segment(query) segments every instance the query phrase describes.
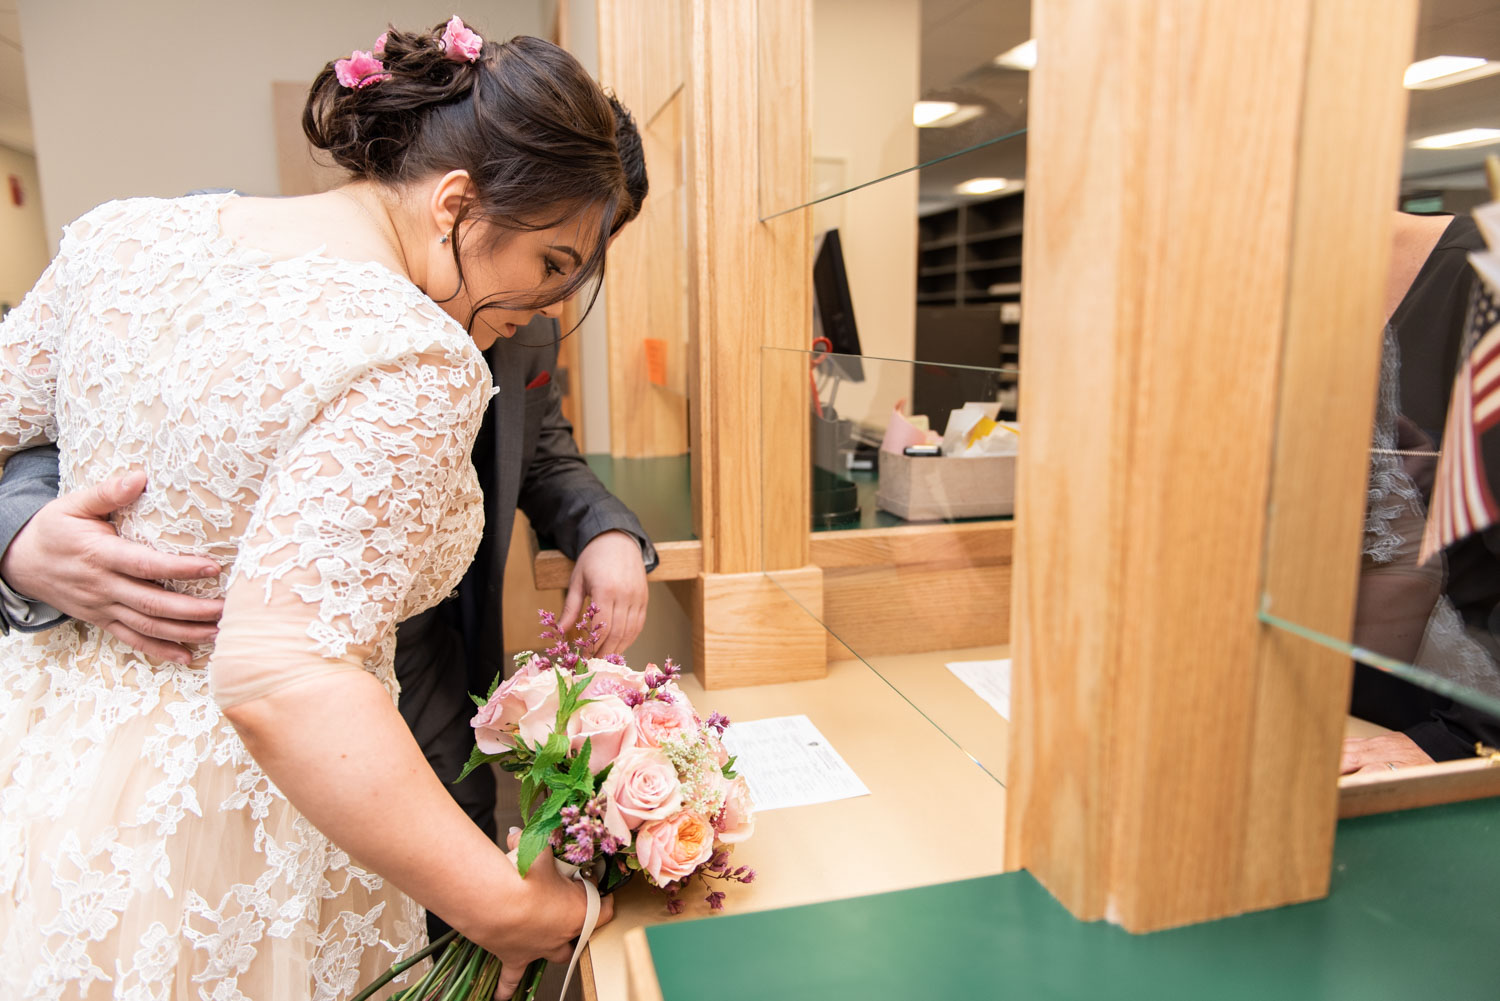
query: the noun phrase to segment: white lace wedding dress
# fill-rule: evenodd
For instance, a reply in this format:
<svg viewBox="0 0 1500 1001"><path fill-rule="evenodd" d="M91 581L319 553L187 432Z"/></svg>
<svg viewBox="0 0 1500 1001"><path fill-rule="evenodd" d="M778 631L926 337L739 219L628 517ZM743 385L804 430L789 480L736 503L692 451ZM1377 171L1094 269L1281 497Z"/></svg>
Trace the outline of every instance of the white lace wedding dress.
<svg viewBox="0 0 1500 1001"><path fill-rule="evenodd" d="M218 211L230 195L109 203L74 223L41 283L0 326L0 457L56 439L65 491L138 468L148 472L148 492L116 519L121 535L161 550L213 558L222 575L181 590L231 598L216 645L202 647L189 667L159 662L80 622L0 640L0 998L288 1000L345 998L425 941L421 909L316 831L259 771L220 707L332 670L369 670L396 696L392 662L395 623L446 597L471 559L483 513L469 451L491 391L483 357L463 329L407 281L380 266L308 254L286 260L234 244L221 234Z"/></svg>

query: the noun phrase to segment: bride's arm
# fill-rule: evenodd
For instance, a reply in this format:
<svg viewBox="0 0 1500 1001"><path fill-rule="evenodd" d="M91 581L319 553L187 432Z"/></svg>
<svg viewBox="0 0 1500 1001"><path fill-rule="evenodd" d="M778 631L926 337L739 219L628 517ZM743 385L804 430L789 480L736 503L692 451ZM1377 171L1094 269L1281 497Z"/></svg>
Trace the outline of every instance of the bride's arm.
<svg viewBox="0 0 1500 1001"><path fill-rule="evenodd" d="M541 956L565 959L567 941L582 929L585 907L582 889L565 883L544 865L534 867L526 881L442 789L379 679L364 668L389 664L397 617L421 590L446 586L428 567L456 572L471 555L472 533L458 530L478 499L467 456L489 395L489 377L473 356L407 356L370 370L330 401L291 445L281 449L265 480L239 546L208 671L215 698L255 759L288 800L339 847L507 962L506 976L519 977L526 961Z"/></svg>
<svg viewBox="0 0 1500 1001"><path fill-rule="evenodd" d="M516 978L534 957L566 962L584 920L585 902L581 885L565 882L551 865L535 865L523 881L502 851L475 826L441 786L381 684L368 671L352 670L322 675L227 709L226 714L268 776L317 828L362 865L383 876L462 933L497 954Z"/></svg>

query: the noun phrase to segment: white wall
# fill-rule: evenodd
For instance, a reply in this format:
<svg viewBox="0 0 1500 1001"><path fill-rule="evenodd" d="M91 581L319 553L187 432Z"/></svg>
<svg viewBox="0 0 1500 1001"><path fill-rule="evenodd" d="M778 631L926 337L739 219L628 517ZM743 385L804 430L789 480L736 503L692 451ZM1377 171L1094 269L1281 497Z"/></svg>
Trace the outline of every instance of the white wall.
<svg viewBox="0 0 1500 1001"><path fill-rule="evenodd" d="M43 216L41 192L35 157L0 144L0 302L15 306L41 275L49 259ZM24 203L18 207L12 202L9 179L13 175L20 179Z"/></svg>
<svg viewBox="0 0 1500 1001"><path fill-rule="evenodd" d="M813 0L813 150L816 178L830 178L841 170L845 185L862 182L917 164L918 134L910 118L920 89L921 0ZM914 171L818 206L814 227L838 226L840 234L863 354L908 360L914 356L918 174ZM876 418L883 424L885 412L900 398L911 396L909 366L867 364L867 383L842 386L836 403L841 416L858 420Z"/></svg>
<svg viewBox="0 0 1500 1001"><path fill-rule="evenodd" d="M310 81L326 62L369 47L388 23L425 28L453 15L455 0L261 0L240 3L169 0L20 0L19 11L48 238L54 251L61 226L103 201L132 195L177 195L200 187L231 187L258 194L278 193L276 153L272 128L270 84L274 80ZM457 12L487 36L546 35L541 0L483 0L461 5Z"/></svg>

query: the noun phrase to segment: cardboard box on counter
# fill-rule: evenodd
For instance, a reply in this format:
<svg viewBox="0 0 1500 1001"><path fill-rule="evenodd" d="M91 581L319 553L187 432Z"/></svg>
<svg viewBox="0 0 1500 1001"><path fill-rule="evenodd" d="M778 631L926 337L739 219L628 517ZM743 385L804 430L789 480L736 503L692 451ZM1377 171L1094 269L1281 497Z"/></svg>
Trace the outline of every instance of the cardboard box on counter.
<svg viewBox="0 0 1500 1001"><path fill-rule="evenodd" d="M1010 515L1014 509L1015 455L965 457L915 457L881 450L879 454L879 479L877 503L880 508L907 520L914 521Z"/></svg>

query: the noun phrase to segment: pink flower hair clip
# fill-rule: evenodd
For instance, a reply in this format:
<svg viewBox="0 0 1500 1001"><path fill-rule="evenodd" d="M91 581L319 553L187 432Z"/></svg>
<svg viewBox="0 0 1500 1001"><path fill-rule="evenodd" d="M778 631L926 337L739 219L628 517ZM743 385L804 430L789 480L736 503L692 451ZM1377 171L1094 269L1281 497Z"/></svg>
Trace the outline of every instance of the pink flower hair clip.
<svg viewBox="0 0 1500 1001"><path fill-rule="evenodd" d="M440 41L445 58L459 63L473 63L479 58L484 42L480 36L465 26L458 15L454 15L447 24Z"/></svg>
<svg viewBox="0 0 1500 1001"><path fill-rule="evenodd" d="M355 50L348 59L337 60L334 65L336 79L341 86L356 89L391 79L392 74L384 71L383 63L371 52ZM383 37L377 41L376 47L383 50Z"/></svg>

